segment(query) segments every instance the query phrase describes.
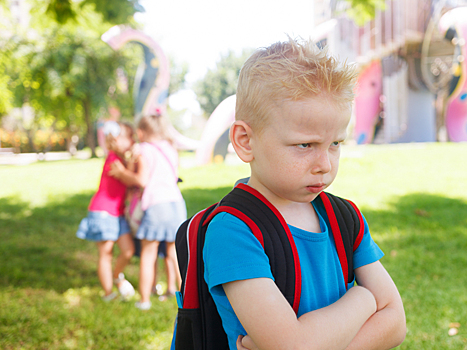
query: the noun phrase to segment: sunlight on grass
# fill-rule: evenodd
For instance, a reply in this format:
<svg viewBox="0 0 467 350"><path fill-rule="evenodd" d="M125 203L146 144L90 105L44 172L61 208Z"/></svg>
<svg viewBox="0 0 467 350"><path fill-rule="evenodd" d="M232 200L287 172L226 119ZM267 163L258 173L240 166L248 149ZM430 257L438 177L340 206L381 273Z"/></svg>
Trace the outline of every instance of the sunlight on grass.
<svg viewBox="0 0 467 350"><path fill-rule="evenodd" d="M27 202L32 206L41 206L45 204L50 200L58 200L62 197L89 191L94 192L98 186L103 164L103 159L91 159L83 161L79 160L35 163L27 166L6 166L0 167L0 176L2 183L0 190L0 198L11 196Z"/></svg>

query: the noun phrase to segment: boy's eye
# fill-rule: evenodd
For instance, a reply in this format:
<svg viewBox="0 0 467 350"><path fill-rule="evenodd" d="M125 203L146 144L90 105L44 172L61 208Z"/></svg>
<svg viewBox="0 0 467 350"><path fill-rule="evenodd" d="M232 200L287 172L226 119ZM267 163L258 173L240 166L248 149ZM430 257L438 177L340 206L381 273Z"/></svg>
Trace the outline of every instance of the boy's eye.
<svg viewBox="0 0 467 350"><path fill-rule="evenodd" d="M332 143L333 144L331 145L336 147L340 145L341 143L341 141L335 141Z"/></svg>
<svg viewBox="0 0 467 350"><path fill-rule="evenodd" d="M297 147L302 148L307 148L311 147L311 144L309 143L301 143L303 144L298 144Z"/></svg>

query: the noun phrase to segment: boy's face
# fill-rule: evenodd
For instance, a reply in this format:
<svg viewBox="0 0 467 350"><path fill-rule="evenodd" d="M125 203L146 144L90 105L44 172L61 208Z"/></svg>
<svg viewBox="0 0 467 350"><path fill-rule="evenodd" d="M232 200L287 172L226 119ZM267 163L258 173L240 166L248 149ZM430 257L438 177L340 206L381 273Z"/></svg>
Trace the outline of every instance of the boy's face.
<svg viewBox="0 0 467 350"><path fill-rule="evenodd" d="M288 101L273 109L268 117L267 124L259 135L254 132L250 142L253 154L251 165L252 172L249 184L264 194L273 204L278 205L294 202L304 203L312 201L322 191L332 183L337 174L340 152L340 144L347 136L346 130L350 119L351 109L339 107L324 96L319 96L295 102Z"/></svg>

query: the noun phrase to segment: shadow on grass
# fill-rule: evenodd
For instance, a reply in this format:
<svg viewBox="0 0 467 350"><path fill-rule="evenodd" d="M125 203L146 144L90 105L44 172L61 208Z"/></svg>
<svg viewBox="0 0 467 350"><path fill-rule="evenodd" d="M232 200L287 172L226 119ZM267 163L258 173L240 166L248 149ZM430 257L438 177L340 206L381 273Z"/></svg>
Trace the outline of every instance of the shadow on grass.
<svg viewBox="0 0 467 350"><path fill-rule="evenodd" d="M439 267L446 266L450 262L455 262L457 258L467 263L467 256L463 257L467 247L467 202L459 199L448 198L436 195L417 193L396 198L389 205L388 210L373 210L363 207L363 211L369 223L372 234L377 242L385 248L387 254L391 252L393 256L398 256L399 252L408 252L406 258L413 263L412 267L420 269L420 273L433 269L433 265ZM437 261L424 265L428 259L435 259Z"/></svg>
<svg viewBox="0 0 467 350"><path fill-rule="evenodd" d="M464 322L467 318L465 285L467 285L467 275L465 271L467 264L467 203L462 200L427 194L410 194L395 199L387 210L374 210L363 208L364 214L368 220L373 237L386 255L381 261L395 282L403 299L407 317L408 335L400 349L466 349L467 334L464 330L455 337L449 337L448 331L452 322Z"/></svg>
<svg viewBox="0 0 467 350"><path fill-rule="evenodd" d="M53 202L43 207L29 208L28 203L22 202L14 197L0 198L0 233L1 237L0 250L0 285L22 287L51 289L61 293L69 288L82 287L84 282L89 283L89 279L95 279L94 283L98 283L95 271L96 257L96 251L93 243L80 240L75 237L76 230L80 221L86 214L91 194L81 194L66 198L60 202Z"/></svg>
<svg viewBox="0 0 467 350"><path fill-rule="evenodd" d="M211 205L216 203L232 190L232 187L219 187L221 188L209 189L188 189L182 190L182 194L185 200L187 208L188 217L190 217L198 212Z"/></svg>
<svg viewBox="0 0 467 350"><path fill-rule="evenodd" d="M80 288L84 286L100 285L96 274L97 250L94 243L77 239L75 234L81 219L87 215L87 209L92 193L76 195L66 198L59 202L52 202L42 207L30 208L28 203L23 202L16 197L0 198L0 285L15 287L54 290L60 293L72 288ZM188 212L190 216L207 206L216 202L232 189L226 187L209 190L201 189L184 190L183 194L187 203Z"/></svg>

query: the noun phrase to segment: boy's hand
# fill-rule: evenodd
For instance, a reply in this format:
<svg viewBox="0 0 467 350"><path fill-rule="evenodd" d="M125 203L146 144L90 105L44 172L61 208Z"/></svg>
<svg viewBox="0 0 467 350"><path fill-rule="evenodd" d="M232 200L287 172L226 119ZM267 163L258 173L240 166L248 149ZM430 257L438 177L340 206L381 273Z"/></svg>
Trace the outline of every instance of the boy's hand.
<svg viewBox="0 0 467 350"><path fill-rule="evenodd" d="M118 179L125 170L126 169L122 162L118 160L115 160L114 162L110 164L110 169L108 173L111 176L117 179Z"/></svg>
<svg viewBox="0 0 467 350"><path fill-rule="evenodd" d="M237 345L237 350L259 350L256 346L252 340L248 335L244 336L243 335L239 335L236 345Z"/></svg>

